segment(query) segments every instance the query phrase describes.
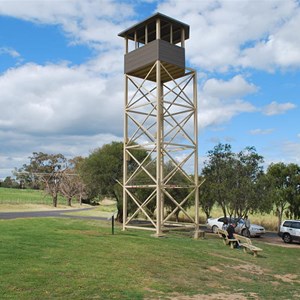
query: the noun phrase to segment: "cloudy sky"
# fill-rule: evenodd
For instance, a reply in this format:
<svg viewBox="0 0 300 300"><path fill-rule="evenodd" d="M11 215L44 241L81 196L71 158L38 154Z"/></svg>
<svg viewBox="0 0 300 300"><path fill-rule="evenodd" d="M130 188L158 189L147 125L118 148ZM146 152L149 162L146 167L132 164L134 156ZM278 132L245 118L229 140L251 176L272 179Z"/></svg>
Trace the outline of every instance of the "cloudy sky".
<svg viewBox="0 0 300 300"><path fill-rule="evenodd" d="M190 25L190 38L186 43L186 53L187 65L198 70L199 134L200 166L209 150L219 142L231 144L235 152L247 146L255 146L259 154L264 156L266 165L279 161L300 163L300 128L299 124L300 108L300 4L298 0L188 0L169 0L163 1L139 0L0 0L0 179L10 175L13 168L22 166L33 152L61 153L70 158L78 155L87 156L94 149L114 140L122 141L123 129L123 107L124 91L123 68L124 41L117 34L158 11Z"/></svg>

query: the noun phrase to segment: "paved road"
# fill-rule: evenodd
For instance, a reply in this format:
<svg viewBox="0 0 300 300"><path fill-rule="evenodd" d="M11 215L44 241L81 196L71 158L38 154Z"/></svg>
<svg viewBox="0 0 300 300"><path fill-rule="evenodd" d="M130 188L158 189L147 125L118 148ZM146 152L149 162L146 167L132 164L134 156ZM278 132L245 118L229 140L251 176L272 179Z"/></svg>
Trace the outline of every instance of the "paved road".
<svg viewBox="0 0 300 300"><path fill-rule="evenodd" d="M107 218L101 217L86 216L66 215L66 213L84 211L94 209L92 208L84 208L82 209L62 210L48 211L44 211L24 212L0 212L0 219L12 219L23 218L44 217L55 217L74 218L102 220L107 220Z"/></svg>

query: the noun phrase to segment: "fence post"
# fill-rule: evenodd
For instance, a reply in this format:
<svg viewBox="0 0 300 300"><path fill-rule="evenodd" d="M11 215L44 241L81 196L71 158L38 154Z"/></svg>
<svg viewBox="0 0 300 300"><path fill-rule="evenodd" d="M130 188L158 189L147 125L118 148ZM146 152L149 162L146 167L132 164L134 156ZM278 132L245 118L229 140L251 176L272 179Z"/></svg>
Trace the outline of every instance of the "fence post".
<svg viewBox="0 0 300 300"><path fill-rule="evenodd" d="M116 215L117 217L117 212L115 212L111 217L112 225L111 223L112 229L112 235L114 235L114 223L116 222L114 222Z"/></svg>

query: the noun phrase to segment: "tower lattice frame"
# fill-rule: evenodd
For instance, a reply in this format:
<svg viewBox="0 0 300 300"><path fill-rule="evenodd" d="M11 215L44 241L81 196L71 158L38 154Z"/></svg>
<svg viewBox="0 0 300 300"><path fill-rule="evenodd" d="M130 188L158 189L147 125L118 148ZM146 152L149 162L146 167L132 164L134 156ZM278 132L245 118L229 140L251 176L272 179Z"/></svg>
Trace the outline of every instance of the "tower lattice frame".
<svg viewBox="0 0 300 300"><path fill-rule="evenodd" d="M182 56L182 48L168 43L176 37L176 26L181 30L179 38L182 47L188 31L186 25L161 14L157 14L121 35L126 39L125 72L125 99L124 122L124 154L123 177L123 229L135 228L154 231L156 236L161 236L166 231L177 228L190 227L195 228L195 238L199 234L199 193L198 170L198 131L197 108L197 76L196 71L169 60L161 58L160 52L170 48L177 56ZM132 57L145 52L154 45L159 47L157 58L138 67L134 66L132 71L128 63L126 68L126 55L131 55L127 59L133 61ZM128 53L128 40L132 31L136 46L141 39L145 44L145 49L135 48L136 52ZM154 22L155 37L148 45L149 35L149 29ZM167 37L162 34L165 26L170 26L170 32ZM137 34L142 26L145 33L143 37L139 39ZM188 211L184 206L189 202L194 208L193 212ZM180 211L185 222L175 221Z"/></svg>

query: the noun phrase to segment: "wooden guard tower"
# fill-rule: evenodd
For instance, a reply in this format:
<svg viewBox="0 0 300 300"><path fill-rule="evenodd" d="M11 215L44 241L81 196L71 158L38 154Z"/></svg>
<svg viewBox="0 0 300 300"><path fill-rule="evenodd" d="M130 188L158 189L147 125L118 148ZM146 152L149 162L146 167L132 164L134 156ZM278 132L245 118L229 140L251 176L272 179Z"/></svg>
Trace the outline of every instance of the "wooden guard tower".
<svg viewBox="0 0 300 300"><path fill-rule="evenodd" d="M125 40L124 72L125 77L124 151L123 196L123 231L127 228L136 228L155 231L155 236L161 236L166 231L189 226L195 228L195 237L198 237L199 227L198 156L197 105L197 80L195 70L185 67L185 42L189 37L189 26L165 15L158 13L120 33ZM189 202L196 210L191 213L184 209ZM178 215L180 211L184 222L178 222Z"/></svg>

